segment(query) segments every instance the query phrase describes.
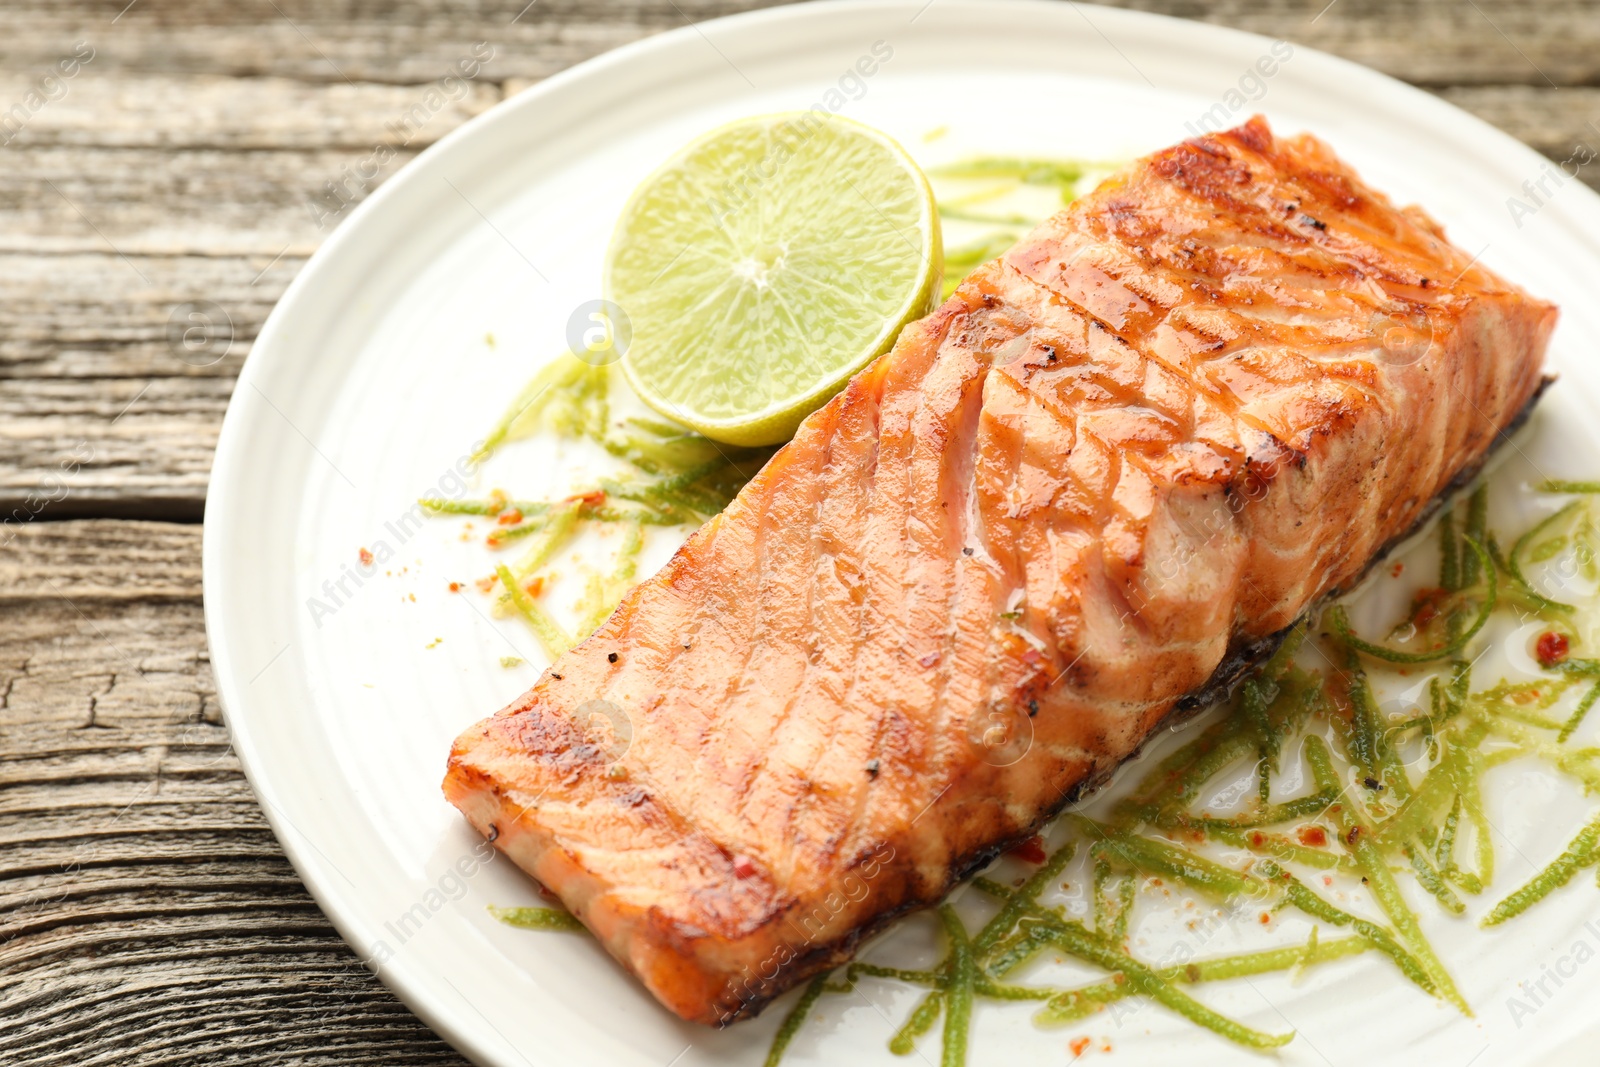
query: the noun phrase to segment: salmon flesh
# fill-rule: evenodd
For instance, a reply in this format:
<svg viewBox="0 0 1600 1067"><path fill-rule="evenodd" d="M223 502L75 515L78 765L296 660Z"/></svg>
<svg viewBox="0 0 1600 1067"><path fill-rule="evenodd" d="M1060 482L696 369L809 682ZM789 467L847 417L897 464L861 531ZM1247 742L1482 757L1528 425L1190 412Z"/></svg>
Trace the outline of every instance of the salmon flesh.
<svg viewBox="0 0 1600 1067"><path fill-rule="evenodd" d="M1484 269L1417 207L1396 208L1312 136L1279 138L1259 119L1154 153L1115 175L983 267L812 417L724 512L693 534L662 572L637 586L595 635L561 657L524 696L455 740L443 789L474 827L559 898L667 1008L686 1019L716 1025L753 1013L783 990L850 957L860 940L897 915L940 901L956 882L1035 830L1128 757L1169 713L1223 687L1318 601L1347 587L1477 467L1534 403L1557 310Z"/></svg>

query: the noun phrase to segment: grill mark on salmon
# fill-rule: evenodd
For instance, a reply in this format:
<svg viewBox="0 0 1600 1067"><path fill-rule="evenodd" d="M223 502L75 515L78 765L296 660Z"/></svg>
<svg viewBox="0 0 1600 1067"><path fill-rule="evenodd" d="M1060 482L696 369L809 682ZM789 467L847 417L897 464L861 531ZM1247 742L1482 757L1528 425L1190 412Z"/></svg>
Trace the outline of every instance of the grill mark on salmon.
<svg viewBox="0 0 1600 1067"><path fill-rule="evenodd" d="M557 895L664 1005L686 1019L725 1024L848 955L891 918L927 905L1110 773L1166 718L1222 695L1304 612L1352 583L1469 478L1536 402L1555 309L1492 275L1417 208L1396 209L1312 137L1277 138L1257 120L1158 152L1117 174L979 271L810 419L740 495L518 701L460 735L451 750L444 792L479 830ZM605 699L628 714L633 740L620 757L585 730L583 704ZM1032 743L994 745L996 723Z"/></svg>

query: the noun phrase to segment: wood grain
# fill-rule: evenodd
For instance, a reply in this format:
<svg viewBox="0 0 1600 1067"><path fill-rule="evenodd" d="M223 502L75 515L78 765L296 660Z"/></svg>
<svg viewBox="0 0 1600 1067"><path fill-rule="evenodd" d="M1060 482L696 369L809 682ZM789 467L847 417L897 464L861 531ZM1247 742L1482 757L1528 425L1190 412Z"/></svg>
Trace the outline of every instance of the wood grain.
<svg viewBox="0 0 1600 1067"><path fill-rule="evenodd" d="M755 5L737 0L268 0L11 0L0 33L0 1042L0 1065L463 1064L368 973L339 939L282 856L229 746L210 674L200 600L199 527L212 448L235 378L270 308L327 233L306 201L381 144L397 152L371 188L459 123L556 71L624 42ZM1424 0L1403 6L1367 0L1135 0L1134 7L1227 25L1331 51L1431 89L1559 161L1600 141L1600 0ZM79 41L94 51L57 98L7 126L6 116ZM444 84L452 66L486 44L494 53L474 78ZM196 311L213 317L209 334L184 334ZM1579 175L1600 188L1600 163Z"/></svg>
<svg viewBox="0 0 1600 1067"><path fill-rule="evenodd" d="M333 1063L461 1064L461 1060L388 994L334 933L281 854L229 745L212 684L200 604L200 533L195 526L99 520L32 524L6 532L0 569L0 958L0 1063L19 1065Z"/></svg>
<svg viewBox="0 0 1600 1067"><path fill-rule="evenodd" d="M237 5L219 0L140 0L121 20L111 21L127 0L35 0L9 5L7 36L0 44L0 69L25 70L48 63L81 39L95 44L100 71L156 71L248 77L271 75L312 82L370 82L409 84L431 80L475 43L488 40L500 48L494 77L543 78L582 59L645 35L762 4L722 0L541 0L530 8L525 0L404 0L391 4L291 0ZM1226 25L1321 48L1410 81L1430 85L1486 84L1575 85L1600 81L1600 24L1585 0L1473 0L1422 0L1402 5L1370 0L1138 0L1125 6Z"/></svg>

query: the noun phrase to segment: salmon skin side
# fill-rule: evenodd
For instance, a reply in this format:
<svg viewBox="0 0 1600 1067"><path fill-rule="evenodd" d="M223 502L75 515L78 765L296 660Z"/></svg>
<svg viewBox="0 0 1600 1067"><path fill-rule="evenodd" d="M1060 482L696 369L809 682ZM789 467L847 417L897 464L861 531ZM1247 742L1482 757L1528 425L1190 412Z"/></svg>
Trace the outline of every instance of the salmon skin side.
<svg viewBox="0 0 1600 1067"><path fill-rule="evenodd" d="M1277 138L1259 117L1233 130L1190 140L1133 163L979 270L801 427L725 512L705 525L588 640L561 657L524 696L454 741L443 789L476 828L555 894L669 1010L714 1025L751 1014L787 988L848 958L862 938L899 914L938 902L959 878L1036 829L1083 787L1108 775L1179 704L1226 683L1320 598L1349 586L1382 550L1415 527L1534 403L1556 310L1485 270L1418 208L1396 208L1311 136Z"/></svg>

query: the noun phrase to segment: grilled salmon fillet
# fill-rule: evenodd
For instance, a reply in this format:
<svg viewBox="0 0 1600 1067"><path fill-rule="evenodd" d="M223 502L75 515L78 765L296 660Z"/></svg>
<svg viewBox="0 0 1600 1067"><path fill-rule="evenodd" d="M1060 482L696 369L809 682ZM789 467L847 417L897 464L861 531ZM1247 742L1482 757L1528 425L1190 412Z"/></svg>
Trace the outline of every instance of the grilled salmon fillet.
<svg viewBox="0 0 1600 1067"><path fill-rule="evenodd" d="M1122 762L1173 709L1226 682L1322 597L1346 587L1477 466L1534 402L1556 311L1481 267L1418 208L1396 208L1313 137L1277 138L1260 117L1234 130L1188 141L1133 163L973 275L811 418L722 514L705 525L587 641L559 658L529 692L455 740L443 789L474 826L551 891L675 1014L712 1025L750 1014L786 988L849 957L861 938L898 914L928 905Z"/></svg>

